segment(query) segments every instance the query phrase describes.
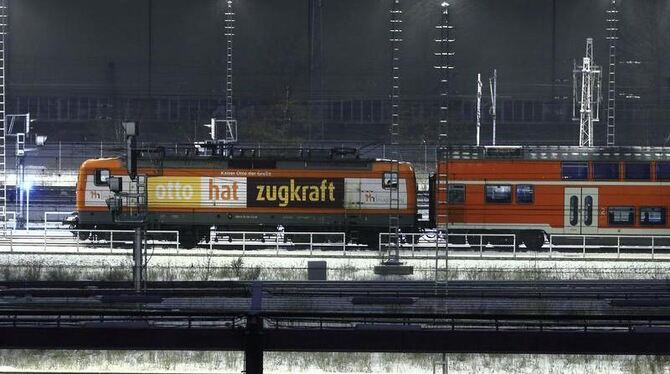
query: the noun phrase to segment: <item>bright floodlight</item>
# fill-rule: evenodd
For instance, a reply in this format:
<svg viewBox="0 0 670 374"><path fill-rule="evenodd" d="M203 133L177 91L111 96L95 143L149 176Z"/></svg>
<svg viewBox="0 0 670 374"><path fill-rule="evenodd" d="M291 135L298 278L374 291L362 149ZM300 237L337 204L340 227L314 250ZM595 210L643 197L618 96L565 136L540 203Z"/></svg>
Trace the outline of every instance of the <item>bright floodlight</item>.
<svg viewBox="0 0 670 374"><path fill-rule="evenodd" d="M441 5L443 7L448 7L449 5L450 4L446 2L442 2Z"/></svg>
<svg viewBox="0 0 670 374"><path fill-rule="evenodd" d="M21 189L25 191L30 191L33 185L32 180L28 179L25 179L21 184Z"/></svg>

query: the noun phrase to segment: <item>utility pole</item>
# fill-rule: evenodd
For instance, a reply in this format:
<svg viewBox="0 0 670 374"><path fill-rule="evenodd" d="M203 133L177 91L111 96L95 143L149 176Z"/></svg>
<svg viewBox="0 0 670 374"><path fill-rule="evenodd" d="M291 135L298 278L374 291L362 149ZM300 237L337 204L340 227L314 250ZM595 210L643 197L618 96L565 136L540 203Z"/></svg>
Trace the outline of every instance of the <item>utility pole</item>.
<svg viewBox="0 0 670 374"><path fill-rule="evenodd" d="M497 69L494 69L493 77L489 79L489 83L491 96L492 108L491 106L492 128L492 145L496 146L496 134L497 104L496 106L497 100Z"/></svg>
<svg viewBox="0 0 670 374"><path fill-rule="evenodd" d="M476 114L476 145L480 147L480 137L481 117L481 107L482 89L481 74L477 74L477 91Z"/></svg>
<svg viewBox="0 0 670 374"><path fill-rule="evenodd" d="M593 147L593 123L599 121L599 111L601 99L600 92L601 68L595 64L593 52L593 38L586 38L586 55L583 57L581 66L575 66L573 70L573 120L578 120L580 124L579 135L579 147Z"/></svg>

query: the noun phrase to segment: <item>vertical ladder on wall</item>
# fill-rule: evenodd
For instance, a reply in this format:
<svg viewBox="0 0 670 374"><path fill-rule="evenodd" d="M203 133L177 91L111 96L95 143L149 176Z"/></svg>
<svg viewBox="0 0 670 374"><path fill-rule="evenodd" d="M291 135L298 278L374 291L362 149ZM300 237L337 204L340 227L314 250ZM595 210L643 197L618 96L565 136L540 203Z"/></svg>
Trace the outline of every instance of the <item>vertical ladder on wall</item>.
<svg viewBox="0 0 670 374"><path fill-rule="evenodd" d="M400 75L399 58L400 44L402 41L402 11L400 8L399 0L393 0L392 6L390 12L390 35L392 79L391 84L391 116L390 139L391 147L390 151L391 159L391 168L388 182L385 180L389 189L389 207L390 209L388 231L388 252L386 260L386 264L399 264L400 250L400 217L399 213L400 205L400 166L399 162L400 112Z"/></svg>
<svg viewBox="0 0 670 374"><path fill-rule="evenodd" d="M615 145L615 132L616 120L615 116L616 108L616 67L617 63L616 56L616 43L618 39L618 11L616 5L616 0L612 0L610 6L606 12L607 16L606 20L607 24L607 39L609 42L608 79L607 108L607 136L606 143L609 147Z"/></svg>
<svg viewBox="0 0 670 374"><path fill-rule="evenodd" d="M0 0L0 163L0 225L2 225L2 234L4 237L7 226L7 180L6 157L6 123L5 119L6 109L6 71L5 67L6 57L6 45L8 30L8 0Z"/></svg>
<svg viewBox="0 0 670 374"><path fill-rule="evenodd" d="M451 50L450 45L454 40L451 36L451 31L454 27L449 24L449 4L445 2L441 4L442 8L440 25L436 26L439 32L439 36L436 40L438 47L438 51L436 54L439 63L435 66L439 74L439 114L438 137L438 163L436 173L436 190L437 194L435 202L436 216L436 227L438 231L444 232L446 241L447 219L448 187L447 163L448 159L448 138L449 116L449 105L448 101L449 91L449 71L454 68L450 63L451 58L454 54Z"/></svg>

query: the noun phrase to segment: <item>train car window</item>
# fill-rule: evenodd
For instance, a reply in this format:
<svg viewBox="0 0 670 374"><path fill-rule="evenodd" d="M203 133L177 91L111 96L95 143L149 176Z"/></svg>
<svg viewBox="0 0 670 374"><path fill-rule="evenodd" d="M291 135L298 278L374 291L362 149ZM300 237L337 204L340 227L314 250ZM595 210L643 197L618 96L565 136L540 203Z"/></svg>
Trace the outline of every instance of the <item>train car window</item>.
<svg viewBox="0 0 670 374"><path fill-rule="evenodd" d="M533 203L534 195L534 185L522 184L524 185L516 185L516 199L517 203Z"/></svg>
<svg viewBox="0 0 670 374"><path fill-rule="evenodd" d="M109 170L107 169L96 169L95 171L94 184L97 186L102 186L107 185L110 175L111 175Z"/></svg>
<svg viewBox="0 0 670 374"><path fill-rule="evenodd" d="M666 208L662 207L641 207L640 210L640 224L645 225L666 225Z"/></svg>
<svg viewBox="0 0 670 374"><path fill-rule="evenodd" d="M593 222L593 197L591 196L586 196L584 200L584 213L583 211L584 217L584 225L587 226L591 226Z"/></svg>
<svg viewBox="0 0 670 374"><path fill-rule="evenodd" d="M593 179L598 180L619 180L619 162L595 162L592 164L593 174Z"/></svg>
<svg viewBox="0 0 670 374"><path fill-rule="evenodd" d="M394 172L384 172L382 181L382 185L384 189L393 188L397 188L398 186L398 173Z"/></svg>
<svg viewBox="0 0 670 374"><path fill-rule="evenodd" d="M651 172L650 163L646 162L636 162L634 163L625 163L625 178L632 180L647 180L651 179Z"/></svg>
<svg viewBox="0 0 670 374"><path fill-rule="evenodd" d="M588 177L588 162L562 162L562 179L577 180L586 180Z"/></svg>
<svg viewBox="0 0 670 374"><path fill-rule="evenodd" d="M635 208L631 207L609 207L608 210L608 225L630 225L634 224L634 220Z"/></svg>
<svg viewBox="0 0 670 374"><path fill-rule="evenodd" d="M670 162L656 162L656 178L659 180L670 180Z"/></svg>
<svg viewBox="0 0 670 374"><path fill-rule="evenodd" d="M578 197L576 196L571 196L570 201L570 225L572 226L576 226L578 222Z"/></svg>
<svg viewBox="0 0 670 374"><path fill-rule="evenodd" d="M448 203L453 204L461 204L465 202L465 185L461 184L448 184Z"/></svg>
<svg viewBox="0 0 670 374"><path fill-rule="evenodd" d="M512 203L512 185L486 185L486 202L493 203Z"/></svg>

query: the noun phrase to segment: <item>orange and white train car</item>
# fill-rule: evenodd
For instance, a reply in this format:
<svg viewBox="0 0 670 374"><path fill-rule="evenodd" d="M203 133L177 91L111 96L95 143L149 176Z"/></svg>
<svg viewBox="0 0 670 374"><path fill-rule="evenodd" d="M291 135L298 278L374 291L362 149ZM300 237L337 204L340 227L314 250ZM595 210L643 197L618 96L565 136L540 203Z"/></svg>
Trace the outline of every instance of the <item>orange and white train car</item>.
<svg viewBox="0 0 670 374"><path fill-rule="evenodd" d="M627 148L525 147L454 147L448 150L447 161L438 162L438 173L433 179L431 220L439 227L447 227L450 231L467 232L513 233L531 249L540 249L547 235L558 234L629 235L670 235L670 226L666 215L670 206L670 149L633 147ZM435 188L436 181L441 178L448 183L446 190Z"/></svg>
<svg viewBox="0 0 670 374"><path fill-rule="evenodd" d="M278 225L283 225L287 231L344 231L357 236L361 242L376 244L379 232L388 231L389 215L397 215L402 230L410 231L416 226L416 182L413 168L410 163L400 162L396 169L389 160L287 158L281 159L176 156L157 159L139 158L138 175L142 176L147 203L146 223L148 227L180 231L182 246L189 248L194 246L202 239L207 239L210 227L215 226L222 230L247 230L274 231ZM76 193L77 213L75 229L116 229L125 228L123 223L115 222L105 201L112 196L106 181L112 176L122 177L125 191L132 190L124 158L86 160L80 167Z"/></svg>

